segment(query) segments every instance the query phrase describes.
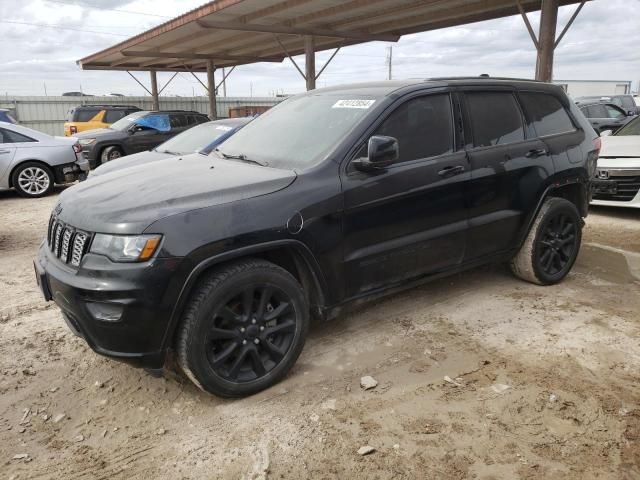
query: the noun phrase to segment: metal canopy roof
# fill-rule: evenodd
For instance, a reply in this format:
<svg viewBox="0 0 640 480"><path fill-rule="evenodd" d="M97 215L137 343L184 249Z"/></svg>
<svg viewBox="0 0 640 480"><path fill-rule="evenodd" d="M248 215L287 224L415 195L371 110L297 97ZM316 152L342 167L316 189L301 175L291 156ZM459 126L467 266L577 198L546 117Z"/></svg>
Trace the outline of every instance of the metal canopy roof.
<svg viewBox="0 0 640 480"><path fill-rule="evenodd" d="M84 70L140 70L205 72L208 61L212 60L217 68L260 62L280 62L289 55L293 56L305 53L305 36L313 36L315 40L315 52L370 41L397 41L402 35L438 29L519 14L518 0L241 0L216 0L116 45L77 61ZM525 12L535 11L541 8L541 0L519 0ZM558 0L559 6L580 3L580 0Z"/></svg>

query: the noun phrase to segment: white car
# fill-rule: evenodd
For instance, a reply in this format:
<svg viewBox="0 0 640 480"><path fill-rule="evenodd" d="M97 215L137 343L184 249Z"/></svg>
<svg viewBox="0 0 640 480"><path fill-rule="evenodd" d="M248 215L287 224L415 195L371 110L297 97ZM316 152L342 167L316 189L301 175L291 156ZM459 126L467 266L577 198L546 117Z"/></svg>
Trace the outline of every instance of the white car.
<svg viewBox="0 0 640 480"><path fill-rule="evenodd" d="M596 169L595 177L592 182L593 194L592 205L618 206L640 208L640 116L636 118L613 134L609 130L602 133L602 146Z"/></svg>
<svg viewBox="0 0 640 480"><path fill-rule="evenodd" d="M89 163L82 155L82 149L75 138L65 137L55 137L18 125L0 121L0 189L14 188L21 196L34 198L43 196L49 193L55 184L69 183L84 178L89 170Z"/></svg>

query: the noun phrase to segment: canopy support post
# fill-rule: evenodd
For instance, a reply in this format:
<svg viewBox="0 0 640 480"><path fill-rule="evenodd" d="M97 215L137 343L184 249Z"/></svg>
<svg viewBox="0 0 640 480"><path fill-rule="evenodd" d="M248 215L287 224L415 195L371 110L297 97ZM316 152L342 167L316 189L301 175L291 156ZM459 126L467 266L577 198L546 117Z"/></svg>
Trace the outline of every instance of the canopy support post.
<svg viewBox="0 0 640 480"><path fill-rule="evenodd" d="M555 45L558 9L558 0L542 0L540 23L539 40L539 47L537 59L536 76L536 80L546 82L551 82L553 78L553 66Z"/></svg>
<svg viewBox="0 0 640 480"><path fill-rule="evenodd" d="M155 70L151 70L150 73L151 86L152 106L152 111L160 111L159 104L159 97L157 79L157 75Z"/></svg>
<svg viewBox="0 0 640 480"><path fill-rule="evenodd" d="M315 46L314 37L310 35L306 35L304 39L305 55L305 74L307 92L316 88L316 77L315 54Z"/></svg>
<svg viewBox="0 0 640 480"><path fill-rule="evenodd" d="M208 87L207 87L209 99L209 110L210 112L209 117L213 120L217 120L216 90L215 79L215 68L213 60L207 60L207 81Z"/></svg>

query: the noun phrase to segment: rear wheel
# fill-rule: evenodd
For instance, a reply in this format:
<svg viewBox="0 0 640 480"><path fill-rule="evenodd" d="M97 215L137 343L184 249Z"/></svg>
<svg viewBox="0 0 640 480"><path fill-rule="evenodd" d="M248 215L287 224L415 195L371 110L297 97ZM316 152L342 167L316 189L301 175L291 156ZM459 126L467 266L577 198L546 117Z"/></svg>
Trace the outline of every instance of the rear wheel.
<svg viewBox="0 0 640 480"><path fill-rule="evenodd" d="M50 168L45 165L38 162L25 162L17 167L12 176L12 184L18 194L24 197L37 198L47 195L53 189L54 183L54 178Z"/></svg>
<svg viewBox="0 0 640 480"><path fill-rule="evenodd" d="M101 163L103 164L121 157L123 156L123 152L119 147L115 146L110 146L103 149L101 155Z"/></svg>
<svg viewBox="0 0 640 480"><path fill-rule="evenodd" d="M261 260L246 260L224 267L202 280L187 306L177 338L178 361L185 374L197 385L204 390L217 395L228 397L237 397L249 395L269 387L282 379L294 364L302 350L309 325L309 308L302 288L293 276L275 264Z"/></svg>
<svg viewBox="0 0 640 480"><path fill-rule="evenodd" d="M520 250L511 262L511 269L516 276L530 282L542 285L548 285L558 283L568 274L576 260L581 244L582 220L576 206L568 200L561 198L549 198L544 203Z"/></svg>

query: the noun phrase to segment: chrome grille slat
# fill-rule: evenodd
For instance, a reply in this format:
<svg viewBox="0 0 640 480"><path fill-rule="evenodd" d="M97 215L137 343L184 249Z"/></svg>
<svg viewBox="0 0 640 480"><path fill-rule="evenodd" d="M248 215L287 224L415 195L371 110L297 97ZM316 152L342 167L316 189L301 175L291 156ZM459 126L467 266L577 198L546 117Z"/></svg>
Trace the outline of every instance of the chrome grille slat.
<svg viewBox="0 0 640 480"><path fill-rule="evenodd" d="M89 233L78 231L71 226L67 225L60 221L53 215L49 225L48 236L48 242L49 248L54 255L59 258L61 262L71 265L75 267L79 267L85 254L91 237Z"/></svg>

